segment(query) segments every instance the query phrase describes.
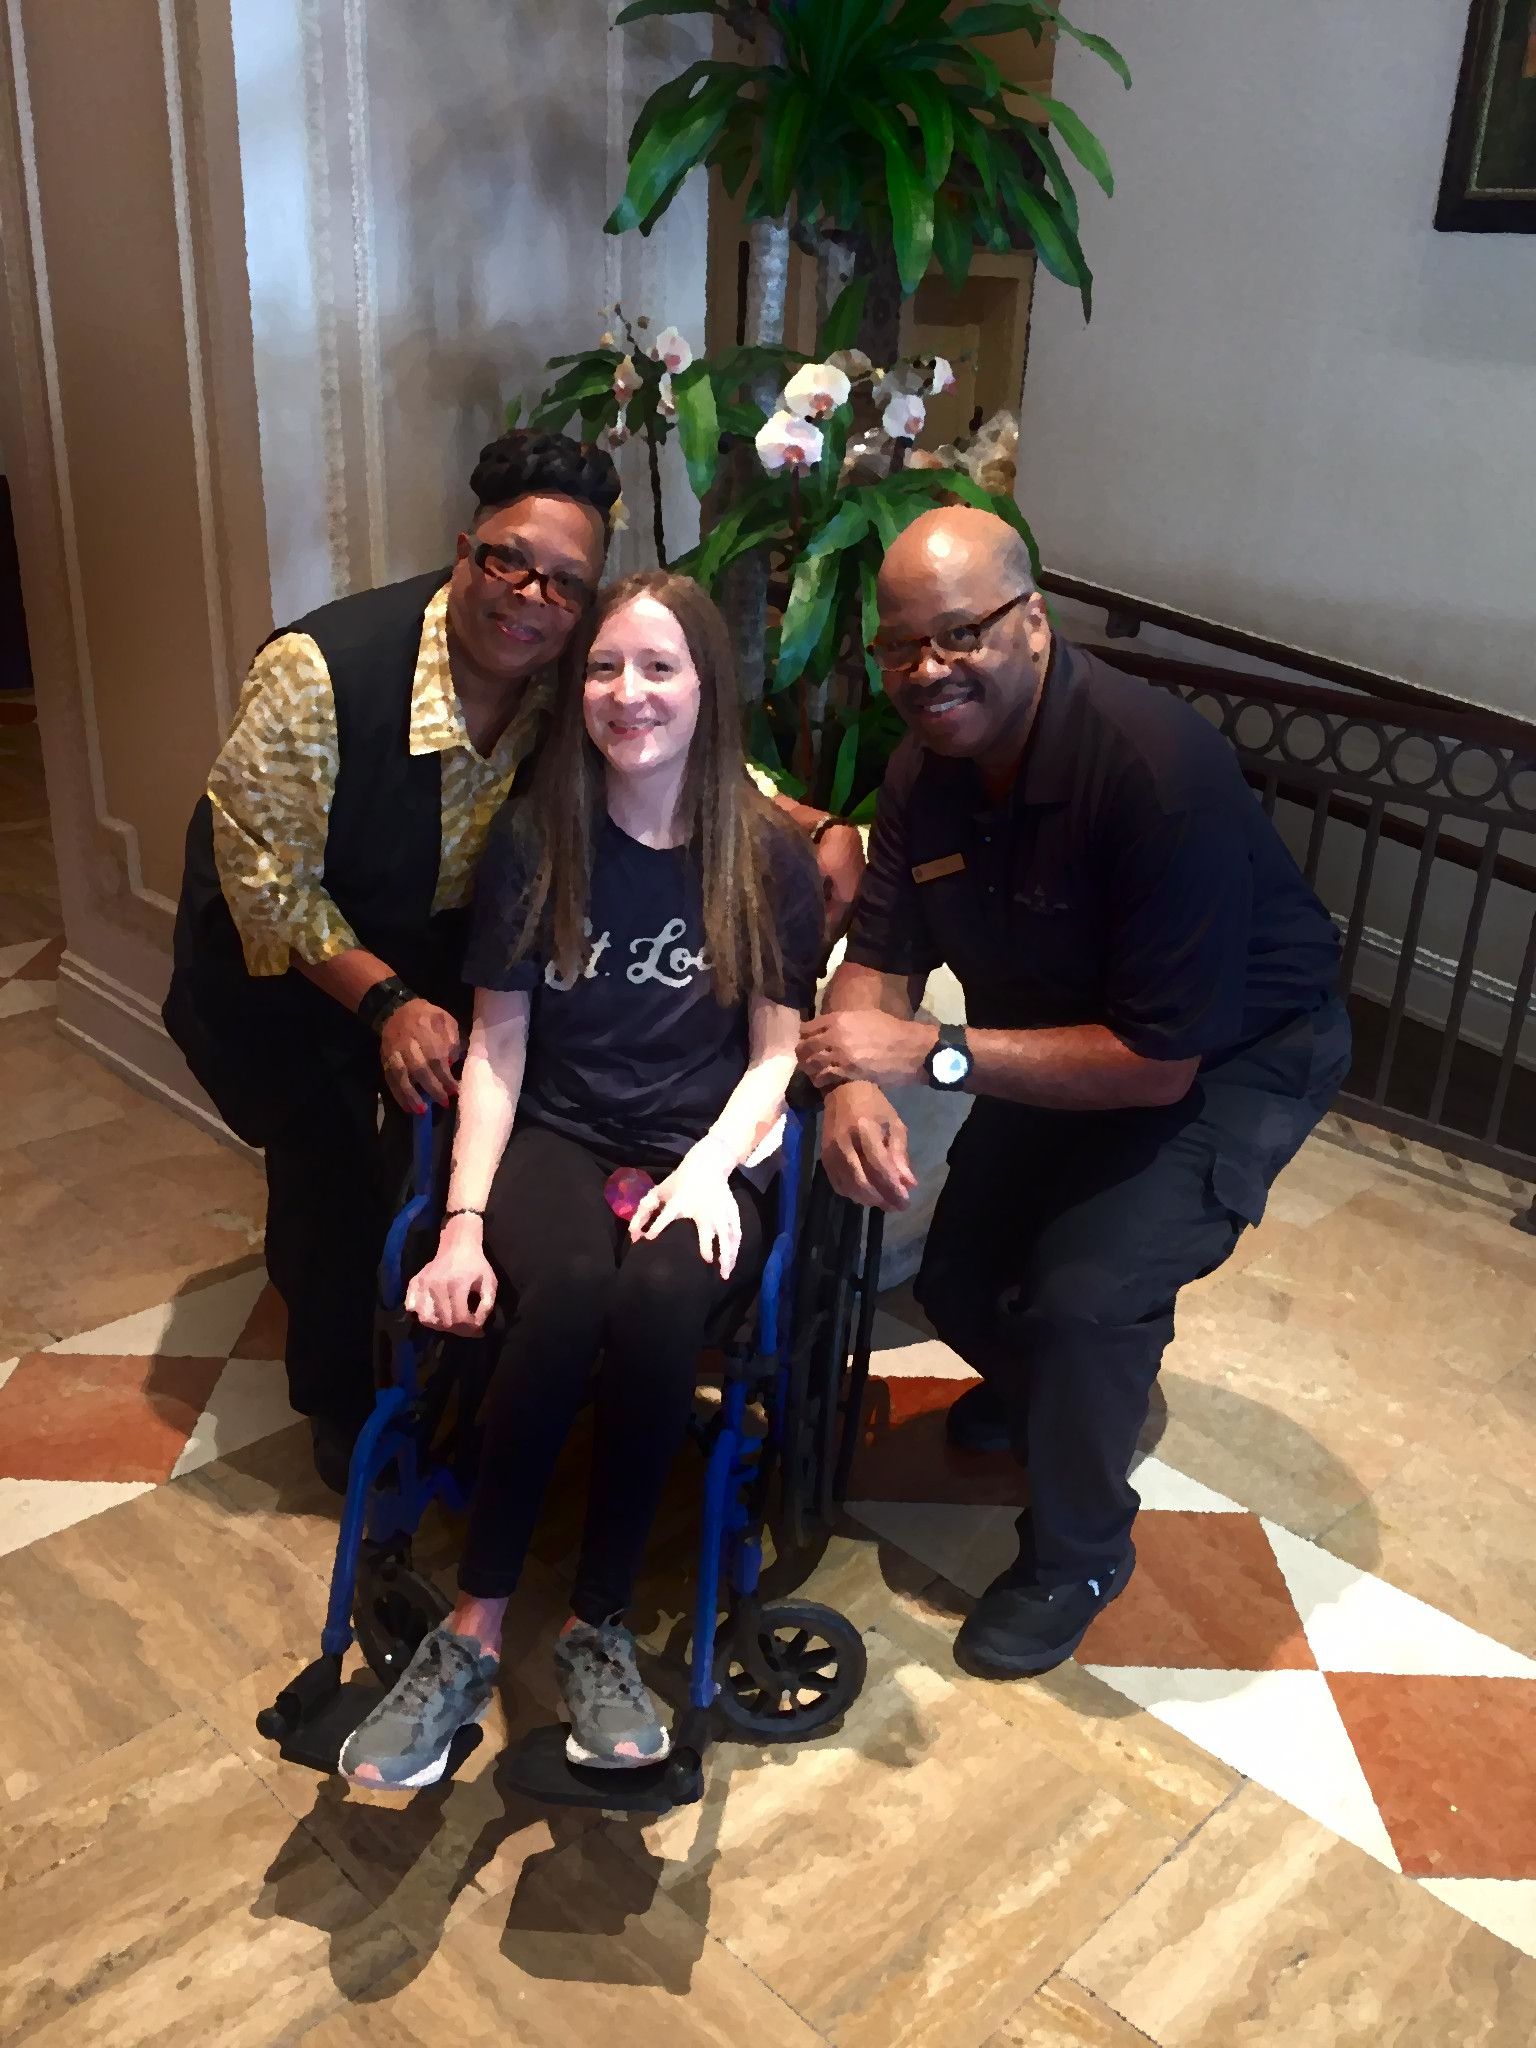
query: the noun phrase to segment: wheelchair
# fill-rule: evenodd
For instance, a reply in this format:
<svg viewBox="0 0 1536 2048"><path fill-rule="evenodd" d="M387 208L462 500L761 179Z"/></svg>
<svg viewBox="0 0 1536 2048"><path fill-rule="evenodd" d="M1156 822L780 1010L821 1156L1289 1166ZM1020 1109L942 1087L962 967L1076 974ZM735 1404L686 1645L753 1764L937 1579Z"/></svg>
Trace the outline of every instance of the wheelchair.
<svg viewBox="0 0 1536 2048"><path fill-rule="evenodd" d="M812 1090L786 1111L776 1232L751 1306L718 1335L723 1359L719 1408L691 1431L705 1457L699 1563L686 1707L678 1708L667 1758L622 1772L569 1763L563 1725L533 1729L501 1762L504 1778L535 1801L653 1816L702 1798L706 1752L721 1733L761 1744L804 1741L836 1723L860 1692L867 1668L862 1637L845 1616L812 1601L763 1597L764 1536L772 1534L777 1576L798 1585L831 1531L861 1433L884 1218L836 1195L816 1160L817 1108ZM376 1405L354 1448L318 1656L257 1716L257 1729L288 1761L333 1774L346 1738L400 1676L424 1636L450 1613L448 1598L412 1561L412 1541L432 1501L462 1513L473 1483L487 1344L424 1331L403 1307L408 1278L431 1256L443 1200L447 1146L435 1143L431 1108L414 1119L411 1191L389 1230L381 1267L376 1329ZM355 1637L377 1685L343 1682L342 1663ZM478 1730L462 1730L449 1757L450 1773L479 1739Z"/></svg>

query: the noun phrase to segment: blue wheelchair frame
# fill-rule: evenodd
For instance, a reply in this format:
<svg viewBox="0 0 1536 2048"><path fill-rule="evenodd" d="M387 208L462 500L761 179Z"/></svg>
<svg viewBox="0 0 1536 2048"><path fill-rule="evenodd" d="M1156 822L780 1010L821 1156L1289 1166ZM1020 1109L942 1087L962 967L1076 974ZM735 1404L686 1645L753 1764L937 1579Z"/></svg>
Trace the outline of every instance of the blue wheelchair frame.
<svg viewBox="0 0 1536 2048"><path fill-rule="evenodd" d="M752 1341L728 1344L719 1417L707 1441L698 1586L686 1715L680 1716L663 1785L660 1766L623 1774L581 1772L564 1764L564 1730L535 1731L518 1783L535 1797L576 1804L625 1805L655 1811L702 1796L700 1761L708 1744L711 1713L721 1689L716 1674L721 1593L728 1589L731 1615L757 1626L765 1487L783 1438L794 1367L796 1252L808 1116L787 1110L781 1160L777 1230L758 1284L755 1313L744 1312L738 1327L752 1326ZM321 1641L322 1657L299 1674L258 1718L259 1731L280 1743L284 1756L322 1770L334 1770L342 1743L379 1695L341 1684L341 1660L352 1643L360 1564L366 1554L405 1550L434 1499L462 1513L474 1478L459 1461L422 1459L423 1369L430 1351L444 1340L423 1333L404 1307L407 1250L413 1232L432 1219L435 1204L433 1121L430 1108L414 1120L412 1193L388 1232L380 1279L380 1342L388 1347L390 1377L354 1447ZM841 1700L863 1681L863 1652L856 1630L828 1610L800 1606L795 1617L818 1615L843 1630ZM768 1437L752 1436L746 1426L748 1400L760 1389L769 1415ZM770 1688L782 1678L759 1651L755 1665ZM867 1342L855 1370L856 1402L861 1407ZM878 1231L871 1231L871 1253L878 1268ZM391 1484L377 1484L393 1468Z"/></svg>

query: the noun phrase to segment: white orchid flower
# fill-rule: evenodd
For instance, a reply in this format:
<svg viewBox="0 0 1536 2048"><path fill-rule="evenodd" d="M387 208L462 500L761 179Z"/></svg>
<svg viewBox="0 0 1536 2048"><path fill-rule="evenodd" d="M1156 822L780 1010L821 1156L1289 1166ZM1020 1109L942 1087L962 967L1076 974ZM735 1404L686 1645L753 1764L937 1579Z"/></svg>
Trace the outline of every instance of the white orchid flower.
<svg viewBox="0 0 1536 2048"><path fill-rule="evenodd" d="M670 374L679 374L690 367L694 359L693 352L690 345L675 326L668 326L657 335L649 351L652 358L663 363Z"/></svg>
<svg viewBox="0 0 1536 2048"><path fill-rule="evenodd" d="M631 356L626 355L616 369L613 382L613 395L620 404L626 404L641 388L641 380Z"/></svg>
<svg viewBox="0 0 1536 2048"><path fill-rule="evenodd" d="M671 371L665 371L659 381L658 398L659 409L664 417L671 421L677 418L677 408L673 391Z"/></svg>
<svg viewBox="0 0 1536 2048"><path fill-rule="evenodd" d="M931 378L928 389L931 397L952 391L956 386L956 377L948 360L942 357L935 357Z"/></svg>
<svg viewBox="0 0 1536 2048"><path fill-rule="evenodd" d="M799 472L820 462L825 438L818 426L787 411L778 411L770 418L756 436L755 447L765 469L770 474L778 474L786 468Z"/></svg>
<svg viewBox="0 0 1536 2048"><path fill-rule="evenodd" d="M920 398L909 394L896 393L886 405L882 417L882 424L886 433L894 439L912 439L922 430L926 419L926 410Z"/></svg>
<svg viewBox="0 0 1536 2048"><path fill-rule="evenodd" d="M843 370L828 362L808 364L799 369L784 388L784 404L788 410L805 419L823 419L848 401L851 393L850 380Z"/></svg>

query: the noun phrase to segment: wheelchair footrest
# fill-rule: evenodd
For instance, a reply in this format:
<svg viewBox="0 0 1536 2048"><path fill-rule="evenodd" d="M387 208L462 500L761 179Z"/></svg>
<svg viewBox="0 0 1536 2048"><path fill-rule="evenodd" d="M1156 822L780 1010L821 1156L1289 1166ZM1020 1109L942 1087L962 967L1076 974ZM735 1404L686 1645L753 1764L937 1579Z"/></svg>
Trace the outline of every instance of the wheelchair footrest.
<svg viewBox="0 0 1536 2048"><path fill-rule="evenodd" d="M573 1764L566 1755L567 1728L562 1725L534 1728L504 1757L499 1773L512 1788L542 1803L659 1817L679 1805L697 1803L703 1792L703 1764L698 1750L684 1742L662 1761L633 1768L598 1768Z"/></svg>
<svg viewBox="0 0 1536 2048"><path fill-rule="evenodd" d="M256 1719L257 1732L264 1738L277 1743L280 1755L287 1761L327 1774L335 1772L343 1744L382 1696L382 1688L368 1678L355 1677L343 1685L340 1655L324 1654L300 1672Z"/></svg>

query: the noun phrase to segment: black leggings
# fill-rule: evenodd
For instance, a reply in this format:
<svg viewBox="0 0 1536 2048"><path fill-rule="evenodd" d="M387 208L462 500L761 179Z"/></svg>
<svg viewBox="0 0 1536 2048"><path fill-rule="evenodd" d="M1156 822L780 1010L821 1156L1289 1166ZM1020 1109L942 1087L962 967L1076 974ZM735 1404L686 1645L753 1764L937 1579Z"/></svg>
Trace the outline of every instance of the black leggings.
<svg viewBox="0 0 1536 2048"><path fill-rule="evenodd" d="M554 1466L573 1422L590 1392L596 1409L589 1505L571 1607L581 1620L599 1623L626 1609L672 1461L686 1436L700 1349L730 1297L748 1304L770 1241L771 1202L738 1177L732 1182L742 1219L742 1247L730 1282L701 1258L693 1224L676 1222L656 1241L633 1244L601 1192L615 1161L555 1132L528 1126L514 1132L496 1177L486 1217L486 1247L513 1310L482 1411L482 1449L459 1585L471 1597L504 1598L514 1591Z"/></svg>

